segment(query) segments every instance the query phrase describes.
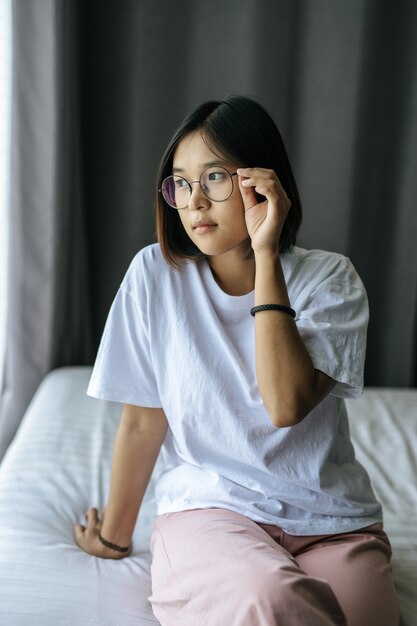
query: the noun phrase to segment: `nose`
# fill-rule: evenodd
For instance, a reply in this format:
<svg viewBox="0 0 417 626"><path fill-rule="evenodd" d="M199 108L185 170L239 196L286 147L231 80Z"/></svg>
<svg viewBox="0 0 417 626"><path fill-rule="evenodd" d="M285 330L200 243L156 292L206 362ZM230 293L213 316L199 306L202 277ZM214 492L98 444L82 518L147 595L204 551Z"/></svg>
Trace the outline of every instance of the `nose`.
<svg viewBox="0 0 417 626"><path fill-rule="evenodd" d="M194 181L190 183L190 199L188 205L189 210L195 209L208 208L210 201L208 197L204 194L201 188L199 181Z"/></svg>

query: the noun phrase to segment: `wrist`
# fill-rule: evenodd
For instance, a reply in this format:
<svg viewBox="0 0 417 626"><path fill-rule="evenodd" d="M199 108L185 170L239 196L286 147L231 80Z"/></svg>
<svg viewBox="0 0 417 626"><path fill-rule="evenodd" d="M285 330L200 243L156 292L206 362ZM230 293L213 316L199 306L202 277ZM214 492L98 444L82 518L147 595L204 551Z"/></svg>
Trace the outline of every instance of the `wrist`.
<svg viewBox="0 0 417 626"><path fill-rule="evenodd" d="M279 248L275 247L276 248L269 248L261 250L254 250L254 254L255 262L271 261L275 261L280 258Z"/></svg>
<svg viewBox="0 0 417 626"><path fill-rule="evenodd" d="M98 536L96 536L96 546L94 552L90 553L101 558L106 559L119 560L131 555L132 546L129 546L129 550L123 553L113 550L105 546L100 540Z"/></svg>
<svg viewBox="0 0 417 626"><path fill-rule="evenodd" d="M129 553L130 547L130 542L126 545L120 545L110 541L108 539L104 538L101 532L101 530L98 535L98 538L102 545L106 548L114 553L115 552L121 554L127 555Z"/></svg>
<svg viewBox="0 0 417 626"><path fill-rule="evenodd" d="M104 520L100 530L99 538L103 546L105 542L122 547L130 546L131 541L132 533L130 530L124 529L120 523L120 519L116 527L116 520L111 521L110 515L107 515Z"/></svg>
<svg viewBox="0 0 417 626"><path fill-rule="evenodd" d="M255 260L255 305L276 304L284 305L290 308L290 303L281 261L278 250L270 250L269 252L257 253Z"/></svg>

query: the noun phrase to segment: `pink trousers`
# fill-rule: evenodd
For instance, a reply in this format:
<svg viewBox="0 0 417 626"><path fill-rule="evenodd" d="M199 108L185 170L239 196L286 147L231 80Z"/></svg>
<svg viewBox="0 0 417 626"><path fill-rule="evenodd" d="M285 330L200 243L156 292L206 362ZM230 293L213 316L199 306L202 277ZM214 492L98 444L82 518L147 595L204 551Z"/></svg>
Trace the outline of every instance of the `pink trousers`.
<svg viewBox="0 0 417 626"><path fill-rule="evenodd" d="M399 626L398 603L390 568L391 548L387 537L380 524L345 534L310 536L290 536L277 526L257 523L238 513L220 508L208 508L169 513L155 518L151 540L151 563L152 594L149 598L155 616L162 626L380 626Z"/></svg>

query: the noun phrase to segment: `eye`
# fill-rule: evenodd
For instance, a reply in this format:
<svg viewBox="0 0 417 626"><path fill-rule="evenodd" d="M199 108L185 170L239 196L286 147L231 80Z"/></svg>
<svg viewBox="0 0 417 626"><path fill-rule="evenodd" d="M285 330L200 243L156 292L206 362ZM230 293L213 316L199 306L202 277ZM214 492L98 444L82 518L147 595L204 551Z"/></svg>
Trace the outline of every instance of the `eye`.
<svg viewBox="0 0 417 626"><path fill-rule="evenodd" d="M180 190L184 189L188 187L188 184L186 180L180 177L174 180L175 188L179 190Z"/></svg>
<svg viewBox="0 0 417 626"><path fill-rule="evenodd" d="M224 180L227 176L226 172L221 170L216 170L214 171L210 171L208 174L208 181L212 182L215 181L220 181Z"/></svg>

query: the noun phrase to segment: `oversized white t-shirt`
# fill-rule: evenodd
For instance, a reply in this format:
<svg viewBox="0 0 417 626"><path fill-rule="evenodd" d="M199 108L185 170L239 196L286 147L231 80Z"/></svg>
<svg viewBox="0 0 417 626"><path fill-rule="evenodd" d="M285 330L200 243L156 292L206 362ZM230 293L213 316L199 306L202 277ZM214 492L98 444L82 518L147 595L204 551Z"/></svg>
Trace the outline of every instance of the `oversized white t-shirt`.
<svg viewBox="0 0 417 626"><path fill-rule="evenodd" d="M368 304L365 289L350 260L340 254L294 247L280 256L291 304L297 314L295 321L315 367L338 381L332 392L297 425L287 428L277 428L272 424L260 395L256 380L254 318L249 314L254 302L254 291L242 296L229 296L217 285L207 260L186 262L180 270L174 269L165 262L159 244L152 244L139 251L132 261L109 312L87 393L97 398L148 407L163 407L169 425L161 451L166 466L156 482L157 514L196 508L220 507L236 511L258 522L277 525L293 535L325 534L346 532L382 521L381 507L375 498L367 473L356 460L351 442L344 398L360 396L362 389L368 315Z"/></svg>

